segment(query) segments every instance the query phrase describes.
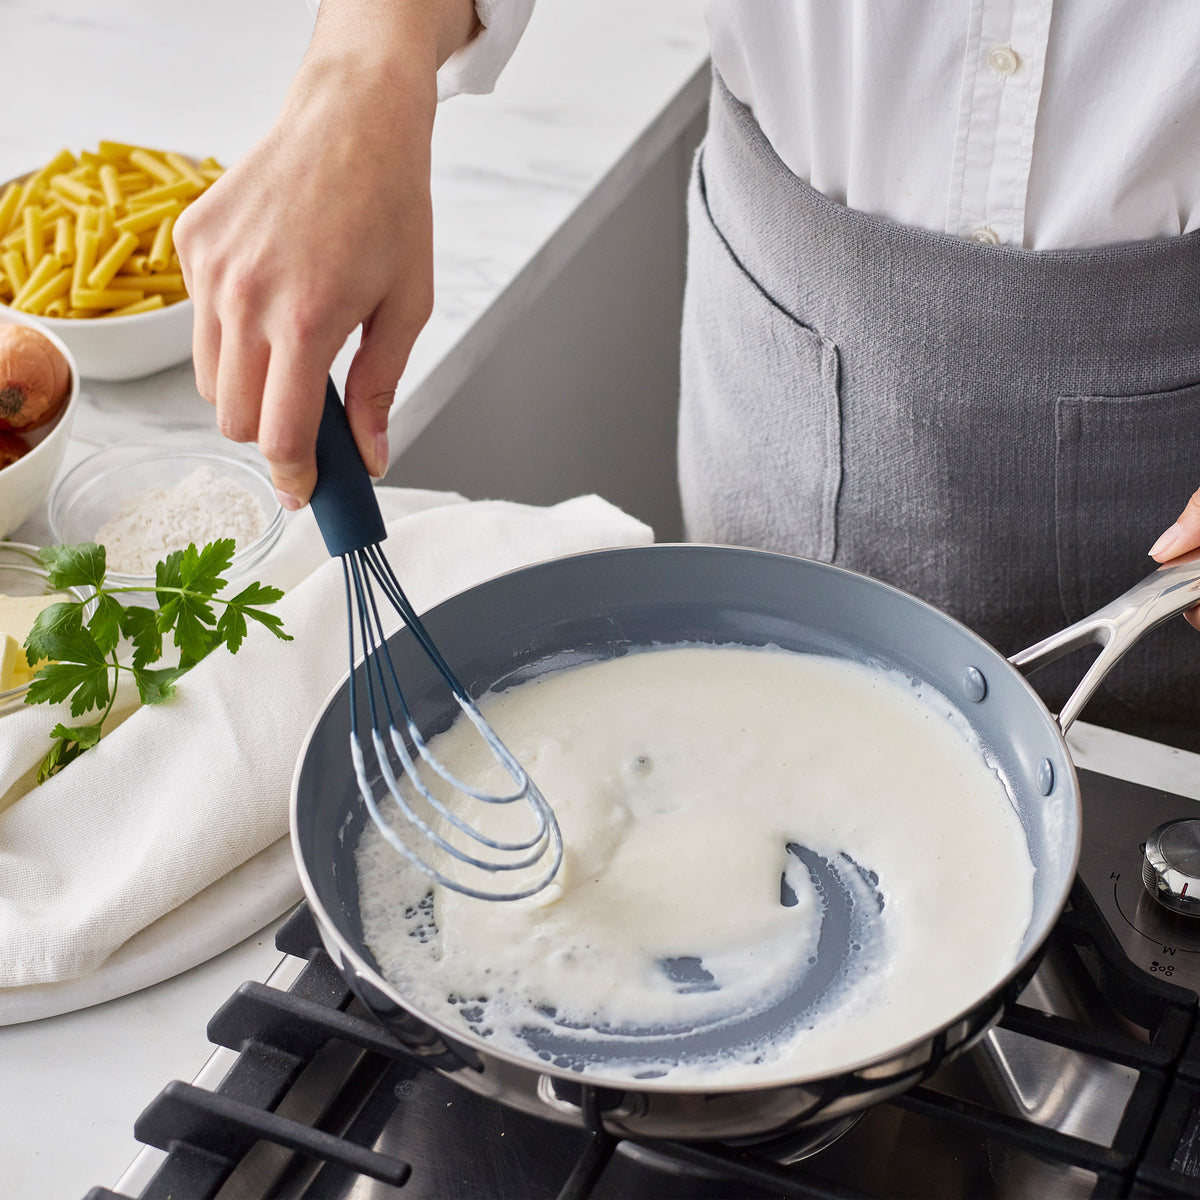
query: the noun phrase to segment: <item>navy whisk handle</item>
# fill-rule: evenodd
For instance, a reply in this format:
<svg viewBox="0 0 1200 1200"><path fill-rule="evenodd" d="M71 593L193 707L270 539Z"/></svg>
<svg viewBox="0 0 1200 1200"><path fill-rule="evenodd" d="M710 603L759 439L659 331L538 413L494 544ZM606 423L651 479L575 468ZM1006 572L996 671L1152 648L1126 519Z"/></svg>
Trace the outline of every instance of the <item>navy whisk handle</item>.
<svg viewBox="0 0 1200 1200"><path fill-rule="evenodd" d="M309 502L330 555L336 557L382 542L386 536L386 530L369 474L358 451L341 399L333 380L327 382L324 410L316 441L317 484Z"/></svg>

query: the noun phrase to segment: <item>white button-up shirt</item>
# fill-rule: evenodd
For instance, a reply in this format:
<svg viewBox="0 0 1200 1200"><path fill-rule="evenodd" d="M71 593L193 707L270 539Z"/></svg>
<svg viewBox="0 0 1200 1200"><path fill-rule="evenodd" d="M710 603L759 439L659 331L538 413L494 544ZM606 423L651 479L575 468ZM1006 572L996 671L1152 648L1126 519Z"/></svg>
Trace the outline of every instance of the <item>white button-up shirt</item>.
<svg viewBox="0 0 1200 1200"><path fill-rule="evenodd" d="M852 207L917 226L983 241L1046 249L1185 233L1200 225L1200 2L1183 0L712 0L708 15L714 63L735 96L748 105L784 163L822 192Z"/></svg>
<svg viewBox="0 0 1200 1200"><path fill-rule="evenodd" d="M750 107L777 153L793 172L839 203L908 224L981 241L1042 250L1186 233L1200 226L1200 0L709 0L708 17L714 65L735 96ZM443 93L488 89L529 16L533 0L478 0L488 30L443 69ZM487 69L472 67L472 52Z"/></svg>

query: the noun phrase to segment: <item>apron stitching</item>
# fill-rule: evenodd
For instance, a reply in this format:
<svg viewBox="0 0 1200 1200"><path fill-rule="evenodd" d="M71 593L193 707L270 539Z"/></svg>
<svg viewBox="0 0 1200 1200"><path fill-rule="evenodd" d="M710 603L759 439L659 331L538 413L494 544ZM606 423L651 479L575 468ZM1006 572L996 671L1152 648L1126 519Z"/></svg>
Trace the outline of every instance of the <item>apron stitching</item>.
<svg viewBox="0 0 1200 1200"><path fill-rule="evenodd" d="M1055 557L1057 569L1059 599L1064 625L1082 616L1077 603L1069 603L1067 580L1074 581L1077 576L1075 565L1068 561L1069 554L1062 528L1064 513L1071 513L1073 520L1078 510L1077 481L1074 472L1068 468L1068 460L1063 452L1066 441L1078 441L1078 428L1077 415L1069 398L1060 398L1055 407L1055 522ZM1072 528L1069 545L1078 546L1077 531Z"/></svg>
<svg viewBox="0 0 1200 1200"><path fill-rule="evenodd" d="M840 352L837 346L822 336L822 345L828 355L823 355L822 374L828 376L827 385L833 400L832 419L826 422L826 460L837 464L831 478L826 481L823 523L831 527L823 530L822 543L828 547L828 561L832 563L837 555L838 510L844 479L844 440L841 435L842 420L840 380Z"/></svg>
<svg viewBox="0 0 1200 1200"><path fill-rule="evenodd" d="M748 269L731 245L716 221L709 204L702 157L700 158L698 174L698 186L701 202L711 227L742 274L752 285L774 308L793 322L816 336L825 344L833 345L820 332L793 314L769 293Z"/></svg>

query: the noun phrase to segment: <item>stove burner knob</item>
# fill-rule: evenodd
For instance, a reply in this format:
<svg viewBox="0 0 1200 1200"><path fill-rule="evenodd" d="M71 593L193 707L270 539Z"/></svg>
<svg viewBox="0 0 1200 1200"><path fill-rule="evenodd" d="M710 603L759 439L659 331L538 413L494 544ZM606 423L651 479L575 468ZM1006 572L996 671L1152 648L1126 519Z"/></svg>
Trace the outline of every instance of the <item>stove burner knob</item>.
<svg viewBox="0 0 1200 1200"><path fill-rule="evenodd" d="M1145 843L1142 871L1142 879L1146 891L1163 906L1177 913L1200 916L1200 819L1184 818L1166 822L1154 830Z"/></svg>

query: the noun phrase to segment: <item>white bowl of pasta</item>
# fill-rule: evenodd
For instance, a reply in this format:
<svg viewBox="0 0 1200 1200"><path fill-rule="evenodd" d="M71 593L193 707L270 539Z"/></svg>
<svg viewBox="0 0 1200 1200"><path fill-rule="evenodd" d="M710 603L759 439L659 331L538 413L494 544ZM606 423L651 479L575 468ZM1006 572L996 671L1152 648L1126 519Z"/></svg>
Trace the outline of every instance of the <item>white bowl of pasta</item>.
<svg viewBox="0 0 1200 1200"><path fill-rule="evenodd" d="M30 315L68 344L84 377L110 381L138 378L188 360L191 353L193 314L173 242L174 223L180 212L213 183L223 170L217 161L102 140L96 151L62 151L42 167L0 186L0 304Z"/></svg>
<svg viewBox="0 0 1200 1200"><path fill-rule="evenodd" d="M156 311L133 315L83 319L37 317L38 323L56 334L71 348L83 377L109 381L136 379L187 361L191 354L193 306L189 298Z"/></svg>

